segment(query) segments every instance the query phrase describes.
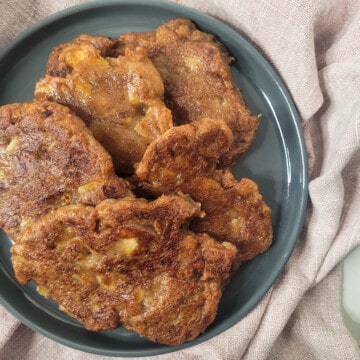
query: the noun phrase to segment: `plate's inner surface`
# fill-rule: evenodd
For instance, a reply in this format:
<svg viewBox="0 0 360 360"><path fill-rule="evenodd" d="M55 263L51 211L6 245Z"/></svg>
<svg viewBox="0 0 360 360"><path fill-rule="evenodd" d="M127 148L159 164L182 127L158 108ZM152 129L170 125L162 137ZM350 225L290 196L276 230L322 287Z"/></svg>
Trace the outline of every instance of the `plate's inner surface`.
<svg viewBox="0 0 360 360"><path fill-rule="evenodd" d="M33 99L34 83L44 75L48 56L53 47L60 43L70 40L83 33L116 37L121 33L132 31L150 31L172 18L187 17L193 20L201 30L215 34L227 47L236 60L233 64L233 72L236 82L241 89L250 108L254 114L262 114L257 136L250 150L240 158L233 169L236 178L247 177L257 182L260 191L273 213L274 243L268 251L242 266L226 289L220 304L217 318L207 331L191 344L199 343L219 333L235 323L256 305L279 274L292 250L301 226L306 195L304 148L295 113L278 79L257 52L237 34L218 21L199 13L173 4L134 1L111 3L104 2L100 5L89 4L52 17L32 30L19 42L0 57L0 105ZM98 333L87 332L75 321L60 311L53 301L45 299L36 292L36 286L32 283L21 288L14 279L10 256L11 240L0 230L0 301L22 321L36 330L58 341L79 349L106 355L131 356L152 355L176 350L153 343L123 329ZM190 345L184 344L175 349Z"/></svg>

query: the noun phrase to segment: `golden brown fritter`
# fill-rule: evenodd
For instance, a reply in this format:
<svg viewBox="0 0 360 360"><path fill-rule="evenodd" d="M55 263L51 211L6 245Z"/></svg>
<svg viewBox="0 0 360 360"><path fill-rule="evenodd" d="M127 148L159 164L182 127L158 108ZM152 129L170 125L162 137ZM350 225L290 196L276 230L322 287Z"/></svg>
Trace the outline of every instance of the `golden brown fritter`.
<svg viewBox="0 0 360 360"><path fill-rule="evenodd" d="M242 262L250 259L264 251L270 246L272 239L272 229L271 210L263 201L256 184L248 179L235 180L229 170L217 170L216 167L219 157L228 150L232 140L231 131L223 121L205 118L189 124L172 128L151 144L146 151L142 160L138 165L133 179L135 184L154 195L175 193L179 191L189 195L196 201L200 202L203 210L206 214L204 218L194 219L190 228L195 231L206 232L219 241L229 241L237 247L238 253L235 268Z"/></svg>
<svg viewBox="0 0 360 360"><path fill-rule="evenodd" d="M219 243L206 234L195 234L187 229L188 222L195 216L201 215L200 206L189 198L172 195L163 196L152 202L131 198L105 200L95 207L72 205L57 210L39 219L30 230L22 232L12 251L12 259L17 280L23 285L33 279L38 285L38 291L47 297L51 297L60 304L60 308L82 323L86 329L96 331L115 328L121 325L153 341L164 344L176 345L193 339L203 332L215 318L224 283L229 278L231 266L236 252L235 247L229 243Z"/></svg>
<svg viewBox="0 0 360 360"><path fill-rule="evenodd" d="M159 27L154 33L128 33L120 36L120 46L133 49L144 48L148 53L150 58L158 69L164 81L166 99L168 107L172 110L175 122L182 124L192 122L204 117L209 117L224 120L233 132L233 142L228 152L222 155L221 162L224 168L233 163L238 156L249 148L254 138L258 125L258 116L252 116L246 105L241 93L234 81L230 68L231 58L222 44L215 40L214 36L200 31L196 27L189 19L175 19Z"/></svg>
<svg viewBox="0 0 360 360"><path fill-rule="evenodd" d="M228 126L222 121L209 118L204 118L195 122L185 125L175 127L168 131L150 145L147 149L142 160L137 164L135 174L135 180L137 177L142 187L149 190L157 195L174 191L184 184L192 182L195 178L204 177L215 178L219 172L216 169L219 157L228 150L232 142L232 133Z"/></svg>
<svg viewBox="0 0 360 360"><path fill-rule="evenodd" d="M0 107L0 227L4 229L14 241L20 229L40 216L55 208L73 203L80 203L94 205L105 198L118 198L130 194L129 185L123 180L116 177L114 171L111 157L94 138L90 131L78 117L66 107L47 101L31 101L33 102L11 104Z"/></svg>
<svg viewBox="0 0 360 360"><path fill-rule="evenodd" d="M194 199L201 202L206 216L201 219L194 219L191 225L191 229L196 232L205 232L214 238L220 241L227 241L233 244L237 247L238 253L233 266L235 271L240 264L253 258L268 249L272 242L272 221L270 208L265 204L259 191L256 183L249 179L243 178L238 181L233 176L230 171L226 171L220 176L218 181L210 178L197 178L190 182L186 188L187 192L192 195Z"/></svg>
<svg viewBox="0 0 360 360"><path fill-rule="evenodd" d="M117 173L132 173L134 163L140 160L148 144L172 126L172 116L170 110L163 104L164 89L162 80L158 71L147 57L143 50L128 50L121 56L113 57L117 41L104 37L95 37L88 35L83 35L54 49L49 58L46 77L40 80L36 85L35 98L53 100L68 106L84 119L96 138L112 156Z"/></svg>

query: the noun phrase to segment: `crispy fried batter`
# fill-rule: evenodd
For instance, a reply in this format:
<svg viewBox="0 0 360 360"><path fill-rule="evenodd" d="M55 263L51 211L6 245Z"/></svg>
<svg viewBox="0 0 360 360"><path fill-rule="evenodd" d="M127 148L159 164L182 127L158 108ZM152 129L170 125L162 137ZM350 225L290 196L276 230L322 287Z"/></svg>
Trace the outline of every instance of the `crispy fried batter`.
<svg viewBox="0 0 360 360"><path fill-rule="evenodd" d="M149 143L172 126L172 116L170 110L163 104L164 89L162 80L158 71L147 57L143 50L128 50L121 56L113 58L117 41L104 37L95 37L88 35L83 35L54 49L49 58L46 77L39 80L36 86L35 95L38 99L54 100L69 107L82 117L94 134L95 138L108 150L113 159L117 173L132 173L134 163L140 160Z"/></svg>
<svg viewBox="0 0 360 360"><path fill-rule="evenodd" d="M14 241L20 229L40 216L55 208L72 203L80 203L94 205L103 199L123 197L130 194L129 185L123 180L116 177L110 156L94 138L81 119L64 106L47 101L34 101L30 102L6 105L0 108L0 225Z"/></svg>
<svg viewBox="0 0 360 360"><path fill-rule="evenodd" d="M226 50L212 35L199 31L191 21L186 19L175 19L161 26L154 33L129 33L120 36L120 45L125 48L137 49L141 48L146 49L150 58L158 69L164 81L167 104L173 113L174 119L178 124L182 124L194 121L204 117L218 118L224 120L232 130L234 135L233 142L228 152L222 155L221 162L224 167L231 164L242 153L248 149L254 139L258 123L258 116L252 116L244 101L241 92L237 87L232 76L230 66L231 59Z"/></svg>
<svg viewBox="0 0 360 360"><path fill-rule="evenodd" d="M252 144L258 124L258 117L251 115L229 69L231 60L226 50L212 35L199 31L190 20L175 19L159 27L156 32L124 34L117 40L99 36L83 35L54 49L49 57L46 76L36 84L35 95L37 99L29 103L8 105L0 108L0 226L16 241L11 252L16 279L23 285L32 280L37 283L39 293L58 302L60 308L93 332L122 326L158 343L176 345L192 340L205 331L215 318L222 291L232 273L243 262L266 250L272 242L271 210L264 202L255 183L248 179L236 180L227 167ZM116 177L113 162L118 174L132 174L133 184L157 200L151 201L135 198L127 181ZM178 126L173 128L171 111L164 105L164 90L167 104L173 113ZM69 106L72 110L53 101Z"/></svg>
<svg viewBox="0 0 360 360"><path fill-rule="evenodd" d="M236 250L230 243L218 243L206 234L194 234L186 228L192 217L201 215L199 204L188 198L172 195L160 197L152 203L142 199L127 198L116 200L105 200L94 208L80 205L64 207L43 217L35 223L31 230L22 232L12 251L12 259L17 280L23 284L33 279L38 285L38 290L44 295L52 298L60 304L60 308L81 322L87 329L96 331L114 328L121 325L159 343L174 345L193 339L205 330L215 317L224 282L228 279Z"/></svg>
<svg viewBox="0 0 360 360"><path fill-rule="evenodd" d="M209 118L204 118L192 123L172 128L151 144L147 149L142 160L137 165L135 175L141 182L142 188L149 189L157 195L171 192L199 177L204 177L215 178L218 172L216 168L219 158L223 153L227 152L232 142L232 133L228 126L222 121Z"/></svg>
<svg viewBox="0 0 360 360"><path fill-rule="evenodd" d="M219 179L219 181L209 178L197 178L186 187L187 192L191 194L194 199L201 202L206 215L203 219L194 219L191 225L191 229L196 232L205 232L219 241L227 241L233 244L237 247L238 252L236 260L234 264L234 271L240 266L240 264L253 258L268 249L272 241L272 222L270 209L263 200L256 183L246 178L237 181L229 171L225 171Z"/></svg>
<svg viewBox="0 0 360 360"><path fill-rule="evenodd" d="M146 151L142 160L138 165L135 173L134 182L142 188L156 195L174 193L178 191L188 194L196 201L200 202L206 215L203 219L194 219L191 228L195 231L206 232L219 241L229 241L237 247L238 253L235 268L242 262L250 259L264 251L270 246L272 239L272 225L270 208L263 201L256 184L249 179L235 180L229 170L217 170L216 167L219 157L228 150L232 140L231 131L223 121L205 118L189 124L172 128L150 145Z"/></svg>

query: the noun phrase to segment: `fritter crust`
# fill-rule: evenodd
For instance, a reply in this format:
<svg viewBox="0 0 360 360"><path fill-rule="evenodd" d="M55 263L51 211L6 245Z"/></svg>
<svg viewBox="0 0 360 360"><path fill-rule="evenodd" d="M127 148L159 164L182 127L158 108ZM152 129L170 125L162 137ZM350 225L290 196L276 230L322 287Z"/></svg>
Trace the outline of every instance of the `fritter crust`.
<svg viewBox="0 0 360 360"><path fill-rule="evenodd" d="M172 116L170 111L163 102L164 92L163 82L158 71L143 50L126 50L121 56L115 57L117 41L104 37L96 37L88 35L83 35L73 40L56 47L50 55L47 67L47 76L36 83L35 98L52 100L68 106L84 119L96 138L112 156L117 174L127 174L133 172L133 164L140 160L148 144L172 126Z"/></svg>
<svg viewBox="0 0 360 360"><path fill-rule="evenodd" d="M202 32L196 28L195 24L186 19L176 19L168 22L158 28L155 32L147 33L128 33L120 36L120 47L135 49L144 48L148 53L150 58L158 69L164 81L166 101L168 106L172 111L175 123L182 124L192 122L204 117L209 117L224 120L233 132L233 142L228 152L222 155L220 160L223 167L231 165L241 153L245 152L250 146L255 136L258 125L258 116L252 116L239 90L234 81L230 68L231 58L222 44L215 39L213 35Z"/></svg>
<svg viewBox="0 0 360 360"><path fill-rule="evenodd" d="M197 178L187 186L187 192L192 195L194 199L201 202L206 216L201 219L194 219L191 225L191 229L196 232L205 232L219 241L227 241L235 245L238 251L236 259L233 265L234 271L244 262L250 260L256 256L269 248L272 242L272 225L271 210L263 200L256 183L249 179L245 178L238 180L234 178L230 171L226 171L218 177L218 181L210 178Z"/></svg>
<svg viewBox="0 0 360 360"><path fill-rule="evenodd" d="M73 203L80 203L94 205L105 198L119 198L130 194L129 185L126 181L116 177L114 171L111 157L94 138L81 119L67 108L61 105L47 101L31 101L33 102L11 104L0 107L0 228L1 226L15 242L21 228L31 223L40 216L58 207Z"/></svg>
<svg viewBox="0 0 360 360"><path fill-rule="evenodd" d="M232 141L231 131L224 121L205 118L189 124L176 127L168 131L150 145L146 151L142 160L137 166L133 181L136 185L154 195L175 193L179 191L189 195L201 204L206 217L199 219L194 219L190 228L195 231L206 232L219 241L228 241L235 245L238 252L234 270L244 261L251 259L268 248L272 241L272 229L271 210L264 202L256 184L248 179L236 180L229 170L216 170L219 157L227 151Z"/></svg>
<svg viewBox="0 0 360 360"><path fill-rule="evenodd" d="M224 283L229 277L236 250L230 243L219 243L206 234L195 234L187 229L189 221L195 216L201 216L200 206L189 198L172 195L163 196L152 202L141 199L128 198L116 200L106 200L94 207L72 205L57 210L39 219L30 230L22 232L18 242L12 249L12 259L17 280L23 285L32 279L37 283L40 293L57 301L61 309L82 323L86 329L96 331L115 328L120 325L158 343L176 345L193 339L203 332L215 318Z"/></svg>

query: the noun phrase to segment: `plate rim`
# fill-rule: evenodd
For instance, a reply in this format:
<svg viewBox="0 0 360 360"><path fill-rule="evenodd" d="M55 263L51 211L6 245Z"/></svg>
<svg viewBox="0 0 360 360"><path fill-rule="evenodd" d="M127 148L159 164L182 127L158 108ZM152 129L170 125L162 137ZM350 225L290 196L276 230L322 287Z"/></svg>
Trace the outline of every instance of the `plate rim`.
<svg viewBox="0 0 360 360"><path fill-rule="evenodd" d="M249 304L245 314L255 308L271 287L282 272L292 253L299 237L301 228L304 222L308 198L308 162L305 141L301 126L301 120L289 90L275 68L270 62L243 33L238 32L228 24L219 19L195 9L183 5L162 0L154 0L150 2L146 0L96 0L85 3L75 5L52 14L40 20L19 34L0 50L0 63L24 42L49 25L68 17L99 8L128 6L135 7L144 6L154 8L163 7L176 13L180 12L186 17L191 19L200 17L205 21L210 21L225 31L240 39L249 52L260 61L264 69L271 78L285 101L292 118L296 136L300 143L300 154L302 169L301 201L298 207L300 216L295 221L293 233L297 234L295 239L288 248L281 260L280 269L276 275L267 279L265 286L258 290L257 301L253 304ZM235 317L231 323L227 322L218 326L216 332L209 335L203 334L201 341L194 341L174 347L168 346L151 349L133 351L123 350L114 352L82 345L58 335L47 331L28 318L6 301L0 292L0 303L12 314L23 323L35 331L59 343L81 351L88 352L100 355L123 357L151 356L169 353L200 344L220 334L240 321L244 317Z"/></svg>

